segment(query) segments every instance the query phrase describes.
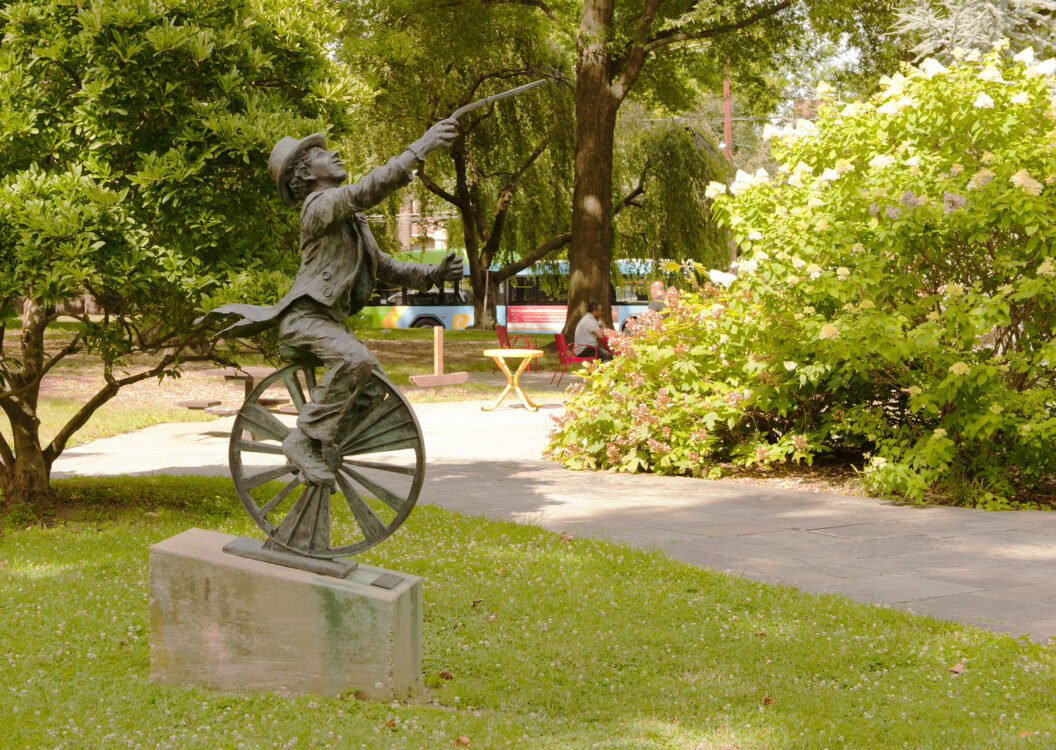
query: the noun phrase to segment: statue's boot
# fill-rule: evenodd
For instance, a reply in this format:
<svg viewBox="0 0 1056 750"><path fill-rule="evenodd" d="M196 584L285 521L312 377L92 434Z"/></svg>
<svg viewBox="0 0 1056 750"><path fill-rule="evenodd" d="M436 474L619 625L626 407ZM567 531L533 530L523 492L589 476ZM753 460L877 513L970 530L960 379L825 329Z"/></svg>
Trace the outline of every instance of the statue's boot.
<svg viewBox="0 0 1056 750"><path fill-rule="evenodd" d="M318 441L311 438L299 429L294 429L285 438L282 445L283 452L289 460L300 472L302 480L307 484L314 484L326 486L334 485L335 477L330 468L323 459Z"/></svg>

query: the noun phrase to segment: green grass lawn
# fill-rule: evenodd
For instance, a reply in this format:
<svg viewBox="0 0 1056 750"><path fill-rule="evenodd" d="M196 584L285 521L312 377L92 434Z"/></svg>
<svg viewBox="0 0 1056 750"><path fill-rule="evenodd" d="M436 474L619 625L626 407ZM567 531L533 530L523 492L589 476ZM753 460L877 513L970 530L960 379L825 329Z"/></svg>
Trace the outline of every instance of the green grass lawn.
<svg viewBox="0 0 1056 750"><path fill-rule="evenodd" d="M182 421L210 421L217 418L202 411L193 411L161 402L154 402L131 405L111 402L100 408L91 418L84 427L73 435L68 445L70 447L99 439L133 431L157 424ZM42 398L38 404L37 415L41 423L41 439L45 444L51 440L55 434L82 406L81 400L65 398ZM10 424L4 418L0 423L0 432L6 440L11 438Z"/></svg>
<svg viewBox="0 0 1056 750"><path fill-rule="evenodd" d="M0 538L0 598L4 614L0 636L4 747L171 747L182 748L289 747L450 748L464 736L473 748L1053 748L1055 651L977 629L727 576L626 546L561 537L530 526L479 520L424 506L364 561L424 577L424 695L391 703L362 702L355 699L221 694L149 683L148 546L194 525L235 534L254 533L227 480L188 478L73 479L56 483L66 503L58 526L21 529L9 524Z"/></svg>

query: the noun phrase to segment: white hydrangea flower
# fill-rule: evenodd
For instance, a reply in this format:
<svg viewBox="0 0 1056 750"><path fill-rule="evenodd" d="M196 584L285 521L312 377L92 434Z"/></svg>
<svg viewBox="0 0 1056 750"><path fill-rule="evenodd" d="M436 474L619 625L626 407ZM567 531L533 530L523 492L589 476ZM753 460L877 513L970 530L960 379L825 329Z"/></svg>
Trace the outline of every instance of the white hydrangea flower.
<svg viewBox="0 0 1056 750"><path fill-rule="evenodd" d="M1056 71L1056 57L1052 57L1029 68L1028 67L1027 75L1036 77L1045 76L1052 76Z"/></svg>
<svg viewBox="0 0 1056 750"><path fill-rule="evenodd" d="M764 184L770 181L770 176L765 168L760 167L753 176L754 184Z"/></svg>
<svg viewBox="0 0 1056 750"><path fill-rule="evenodd" d="M919 155L914 155L908 158L907 158L905 163L912 168L918 167L919 165L920 159Z"/></svg>
<svg viewBox="0 0 1056 750"><path fill-rule="evenodd" d="M782 364L787 371L793 371L797 369L798 365L795 361L786 361Z"/></svg>
<svg viewBox="0 0 1056 750"><path fill-rule="evenodd" d="M760 259L754 256L744 260L738 261L737 268L739 272L743 272L747 274L754 274L758 269Z"/></svg>
<svg viewBox="0 0 1056 750"><path fill-rule="evenodd" d="M819 332L819 338L823 340L835 340L838 336L838 330L836 326L832 324L824 324Z"/></svg>
<svg viewBox="0 0 1056 750"><path fill-rule="evenodd" d="M1026 169L1021 169L1010 178L1010 182L1015 186L1021 189L1028 194L1037 196L1041 194L1043 187L1041 183L1033 178Z"/></svg>
<svg viewBox="0 0 1056 750"><path fill-rule="evenodd" d="M938 61L930 57L921 62L920 69L927 78L932 78L939 75L944 75L949 73L949 69L944 66Z"/></svg>
<svg viewBox="0 0 1056 750"><path fill-rule="evenodd" d="M713 285L725 287L729 285L736 279L735 275L715 269L711 269L709 272L709 279Z"/></svg>
<svg viewBox="0 0 1056 750"><path fill-rule="evenodd" d="M763 128L762 138L765 142L773 138L781 135L781 129L772 124L768 123Z"/></svg>
<svg viewBox="0 0 1056 750"><path fill-rule="evenodd" d="M705 192L705 198L712 199L719 195L727 192L727 188L725 184L711 180L706 187Z"/></svg>
<svg viewBox="0 0 1056 750"><path fill-rule="evenodd" d="M748 233L748 239L754 241L758 241L763 239L763 235L759 230L753 229Z"/></svg>
<svg viewBox="0 0 1056 750"><path fill-rule="evenodd" d="M959 61L965 58L967 51L963 48L959 46L955 46L950 52L951 55L954 59Z"/></svg>
<svg viewBox="0 0 1056 750"><path fill-rule="evenodd" d="M994 101L988 94L980 92L973 103L974 108L989 109L994 107Z"/></svg>
<svg viewBox="0 0 1056 750"><path fill-rule="evenodd" d="M1004 79L1002 77L999 69L992 65L988 65L976 76L981 80L989 82L995 82L1005 83Z"/></svg>
<svg viewBox="0 0 1056 750"><path fill-rule="evenodd" d="M878 154L871 159L868 163L869 167L876 170L883 169L892 165L895 163L895 157L889 154Z"/></svg>
<svg viewBox="0 0 1056 750"><path fill-rule="evenodd" d="M1027 47L1012 57L1013 61L1028 65L1033 62L1035 58L1035 54L1032 47Z"/></svg>
<svg viewBox="0 0 1056 750"><path fill-rule="evenodd" d="M1029 103L1029 95L1025 92L1021 92L1011 98L1010 101L1012 104L1021 105Z"/></svg>
<svg viewBox="0 0 1056 750"><path fill-rule="evenodd" d="M898 113L908 107L915 106L916 102L911 97L901 97L903 98L892 99L884 103L876 110L878 114L889 114L893 115Z"/></svg>
<svg viewBox="0 0 1056 750"><path fill-rule="evenodd" d="M841 117L848 118L855 117L863 111L864 107L863 103L860 101L854 101L844 107L841 111Z"/></svg>
<svg viewBox="0 0 1056 750"><path fill-rule="evenodd" d="M893 77L883 76L879 82L884 89L880 96L883 98L896 97L901 95L908 81L908 79L900 73L896 73Z"/></svg>
<svg viewBox="0 0 1056 750"><path fill-rule="evenodd" d="M840 174L835 169L831 168L826 168L822 173L819 178L820 181L826 182L830 182L834 181L839 178Z"/></svg>
<svg viewBox="0 0 1056 750"><path fill-rule="evenodd" d="M968 62L973 62L977 60L981 57L981 52L977 49L973 49L964 54L964 60Z"/></svg>
<svg viewBox="0 0 1056 750"><path fill-rule="evenodd" d="M729 187L729 191L736 195L743 192L754 184L754 179L752 175L738 168L734 181Z"/></svg>

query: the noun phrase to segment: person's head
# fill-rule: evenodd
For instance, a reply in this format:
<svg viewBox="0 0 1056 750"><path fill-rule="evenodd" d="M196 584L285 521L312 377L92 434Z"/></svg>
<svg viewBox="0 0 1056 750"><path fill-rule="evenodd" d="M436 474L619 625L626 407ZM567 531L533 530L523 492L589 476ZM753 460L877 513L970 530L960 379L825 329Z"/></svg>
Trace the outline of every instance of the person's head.
<svg viewBox="0 0 1056 750"><path fill-rule="evenodd" d="M600 320L602 315L602 309L600 303L594 302L593 301L588 304L588 313L595 317L596 319Z"/></svg>
<svg viewBox="0 0 1056 750"><path fill-rule="evenodd" d="M665 293L665 287L663 281L656 280L651 283L649 289L650 299L654 300L663 298Z"/></svg>
<svg viewBox="0 0 1056 750"><path fill-rule="evenodd" d="M320 147L313 147L303 152L289 169L287 182L295 201L299 203L313 190L325 187L334 187L344 182L348 176L336 151L329 151Z"/></svg>
<svg viewBox="0 0 1056 750"><path fill-rule="evenodd" d="M322 133L315 133L301 140L288 136L283 137L274 147L269 158L268 170L275 181L281 197L287 205L296 206L313 190L340 185L348 176L336 152L326 150L326 136Z"/></svg>

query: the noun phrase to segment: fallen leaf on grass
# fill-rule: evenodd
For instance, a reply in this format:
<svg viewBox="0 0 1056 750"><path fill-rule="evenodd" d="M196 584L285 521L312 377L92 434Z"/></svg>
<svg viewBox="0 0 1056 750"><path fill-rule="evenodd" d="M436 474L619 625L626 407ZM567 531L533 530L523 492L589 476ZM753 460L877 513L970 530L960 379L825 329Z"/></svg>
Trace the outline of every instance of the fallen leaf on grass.
<svg viewBox="0 0 1056 750"><path fill-rule="evenodd" d="M948 671L955 674L962 674L966 669L963 663L958 663L954 665L947 668Z"/></svg>
<svg viewBox="0 0 1056 750"><path fill-rule="evenodd" d="M484 600L481 599L474 599L471 604L471 607L474 608L480 603Z"/></svg>
<svg viewBox="0 0 1056 750"><path fill-rule="evenodd" d="M766 706L772 705L775 699L768 695L765 695L762 700L763 705Z"/></svg>
<svg viewBox="0 0 1056 750"><path fill-rule="evenodd" d="M395 718L391 718L386 721L386 726L389 727L393 727L397 724Z"/></svg>
<svg viewBox="0 0 1056 750"><path fill-rule="evenodd" d="M1032 735L1036 733L1035 731L1029 730L1023 730L1025 731L1021 731L1018 735L1019 738L1024 738Z"/></svg>
<svg viewBox="0 0 1056 750"><path fill-rule="evenodd" d="M454 678L454 674L448 670L441 670L438 674L439 677L445 680L450 680Z"/></svg>
<svg viewBox="0 0 1056 750"><path fill-rule="evenodd" d="M493 622L498 619L498 613L496 612L492 612L487 616L486 620L489 622Z"/></svg>
<svg viewBox="0 0 1056 750"><path fill-rule="evenodd" d="M470 739L465 736L460 736L455 740L455 744L459 746L470 746Z"/></svg>
<svg viewBox="0 0 1056 750"><path fill-rule="evenodd" d="M569 542L575 539L574 536L565 532L561 532L560 537L561 541L565 542Z"/></svg>
<svg viewBox="0 0 1056 750"><path fill-rule="evenodd" d="M760 637L764 637L768 634L764 631L761 631L756 633L756 636Z"/></svg>

